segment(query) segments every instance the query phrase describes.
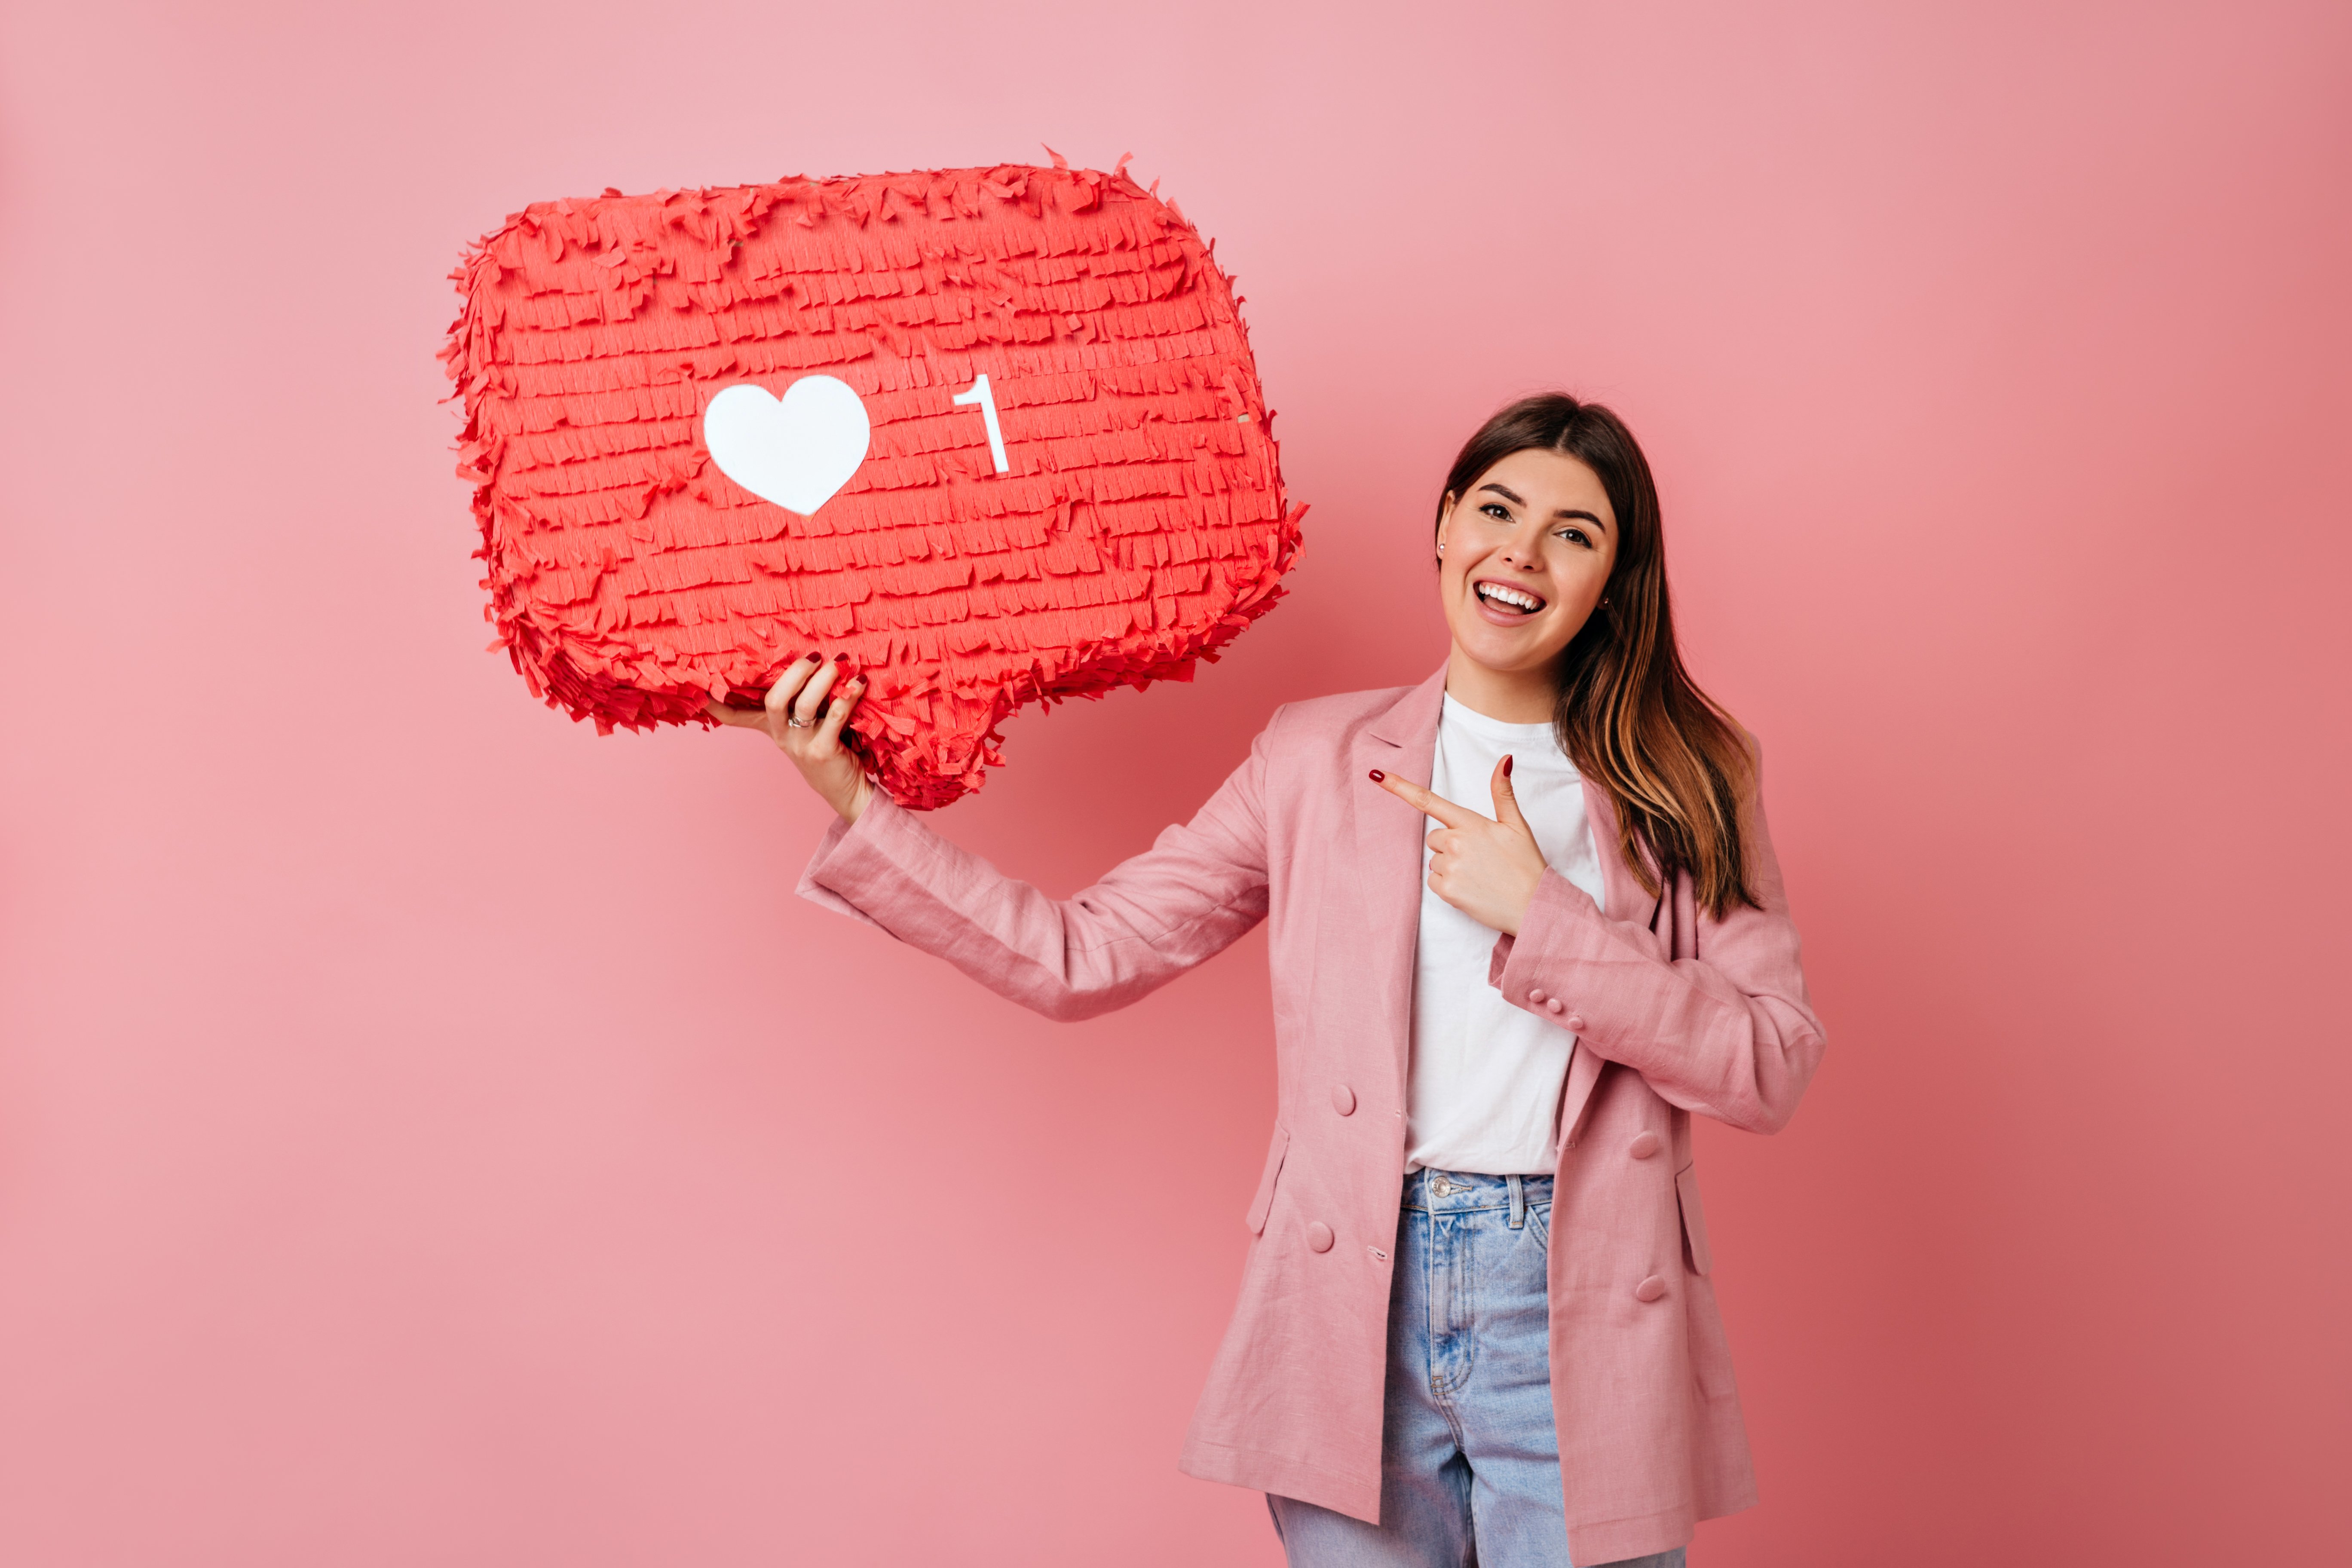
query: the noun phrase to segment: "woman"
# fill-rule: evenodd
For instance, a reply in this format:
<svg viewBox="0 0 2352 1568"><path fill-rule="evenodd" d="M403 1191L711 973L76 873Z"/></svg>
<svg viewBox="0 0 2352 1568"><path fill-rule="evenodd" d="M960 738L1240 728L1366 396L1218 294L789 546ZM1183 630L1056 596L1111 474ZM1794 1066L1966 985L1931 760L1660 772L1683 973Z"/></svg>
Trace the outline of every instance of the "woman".
<svg viewBox="0 0 2352 1568"><path fill-rule="evenodd" d="M761 713L712 709L726 722L764 729L836 812L800 890L953 963L986 985L1055 1018L1086 1017L1134 1001L1268 920L1280 1081L1277 1126L1247 1222L1258 1238L1181 1460L1189 1474L1265 1490L1292 1565L1680 1563L1696 1522L1756 1500L1692 1166L1691 1111L1762 1132L1785 1124L1822 1052L1759 799L1753 744L1689 681L1675 650L1654 484L1633 437L1608 409L1555 394L1505 407L1462 448L1436 512L1435 549L1451 647L1445 666L1415 688L1332 696L1279 709L1243 764L1195 816L1073 899L1056 901L961 851L877 793L838 739L864 686L814 653L776 681Z"/></svg>

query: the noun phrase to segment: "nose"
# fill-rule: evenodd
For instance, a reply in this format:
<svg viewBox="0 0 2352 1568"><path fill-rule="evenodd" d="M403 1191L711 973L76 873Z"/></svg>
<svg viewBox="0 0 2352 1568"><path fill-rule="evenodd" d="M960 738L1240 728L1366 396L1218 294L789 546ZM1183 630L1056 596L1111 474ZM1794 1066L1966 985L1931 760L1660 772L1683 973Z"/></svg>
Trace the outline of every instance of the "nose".
<svg viewBox="0 0 2352 1568"><path fill-rule="evenodd" d="M1519 537L1512 541L1502 553L1502 560L1519 570L1532 572L1540 570L1544 535L1542 523L1530 518L1524 524Z"/></svg>

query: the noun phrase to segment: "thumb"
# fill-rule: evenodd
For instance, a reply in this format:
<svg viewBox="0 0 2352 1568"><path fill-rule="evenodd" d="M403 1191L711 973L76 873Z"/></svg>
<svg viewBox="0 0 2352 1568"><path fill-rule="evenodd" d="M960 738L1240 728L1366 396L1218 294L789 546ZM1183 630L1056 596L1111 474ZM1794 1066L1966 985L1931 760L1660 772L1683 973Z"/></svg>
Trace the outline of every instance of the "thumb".
<svg viewBox="0 0 2352 1568"><path fill-rule="evenodd" d="M1507 752L1497 764L1491 780L1491 791L1498 822L1516 828L1532 837L1532 834L1517 805L1511 779L1513 757Z"/></svg>

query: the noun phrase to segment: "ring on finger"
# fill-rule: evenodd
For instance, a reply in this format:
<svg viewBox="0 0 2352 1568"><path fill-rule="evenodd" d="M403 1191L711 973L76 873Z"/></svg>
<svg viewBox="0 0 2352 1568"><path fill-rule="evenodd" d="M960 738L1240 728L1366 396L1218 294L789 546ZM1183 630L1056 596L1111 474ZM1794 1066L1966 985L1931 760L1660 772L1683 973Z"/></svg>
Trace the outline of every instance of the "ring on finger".
<svg viewBox="0 0 2352 1568"><path fill-rule="evenodd" d="M787 721L788 727L799 729L813 727L813 721L788 715Z"/></svg>

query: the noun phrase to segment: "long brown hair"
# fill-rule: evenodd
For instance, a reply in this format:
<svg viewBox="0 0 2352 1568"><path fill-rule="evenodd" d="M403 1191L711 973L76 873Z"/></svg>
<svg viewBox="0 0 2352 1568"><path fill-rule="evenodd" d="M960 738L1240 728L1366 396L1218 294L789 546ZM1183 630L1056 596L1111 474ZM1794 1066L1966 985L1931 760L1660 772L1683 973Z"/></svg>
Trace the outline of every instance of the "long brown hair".
<svg viewBox="0 0 2352 1568"><path fill-rule="evenodd" d="M1645 843L1666 876L1687 870L1698 902L1718 920L1733 903L1759 904L1750 888L1742 805L1753 783L1754 763L1741 731L1729 715L1695 685L1682 662L1673 627L1659 502L1649 465L1629 429L1611 409L1557 393L1522 398L1497 412L1464 445L1446 479L1446 497L1459 500L1498 461L1520 450L1550 450L1581 461L1599 477L1617 519L1617 552L1601 602L1563 653L1554 723L1561 746L1577 768L1609 792L1619 816L1621 851L1646 891L1660 891L1639 850Z"/></svg>

